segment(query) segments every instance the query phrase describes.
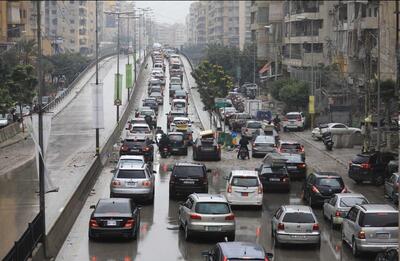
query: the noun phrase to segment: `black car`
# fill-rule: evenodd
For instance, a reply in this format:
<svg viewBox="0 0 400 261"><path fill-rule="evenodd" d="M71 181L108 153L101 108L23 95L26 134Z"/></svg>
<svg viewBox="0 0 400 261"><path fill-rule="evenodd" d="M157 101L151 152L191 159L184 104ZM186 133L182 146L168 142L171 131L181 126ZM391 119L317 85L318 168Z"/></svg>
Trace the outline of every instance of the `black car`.
<svg viewBox="0 0 400 261"><path fill-rule="evenodd" d="M387 177L387 166L390 161L395 159L396 155L392 153L378 152L374 152L372 153L364 153L356 155L356 156L349 165L348 175L352 179L357 183L360 183L364 181L368 181L372 182L377 185L381 185Z"/></svg>
<svg viewBox="0 0 400 261"><path fill-rule="evenodd" d="M303 186L303 191L302 196L303 200L307 201L310 206L318 205L321 206L325 201L325 200L329 199L334 196L335 193L343 193L347 192L347 188L346 188L341 176L334 172L312 172L307 178Z"/></svg>
<svg viewBox="0 0 400 261"><path fill-rule="evenodd" d="M215 261L238 260L250 260L269 261L273 259L273 254L266 252L263 247L255 243L249 242L220 242L215 245L210 251L206 251L202 252L202 255L205 256L207 261Z"/></svg>
<svg viewBox="0 0 400 261"><path fill-rule="evenodd" d="M125 139L120 149L119 155L143 155L145 159L146 162L150 161L152 162L154 158L153 154L154 150L153 144L154 142L148 139Z"/></svg>
<svg viewBox="0 0 400 261"><path fill-rule="evenodd" d="M213 136L212 133L211 135L207 135L198 137L193 144L193 160L211 160L220 161L221 159L221 148L217 141Z"/></svg>
<svg viewBox="0 0 400 261"><path fill-rule="evenodd" d="M260 180L263 185L264 192L265 191L277 190L284 191L290 191L290 182L289 175L286 168L285 163L272 163L264 162L260 167L255 169L258 173Z"/></svg>
<svg viewBox="0 0 400 261"><path fill-rule="evenodd" d="M168 135L169 138L171 143L171 149L170 153L173 155L177 155L178 154L183 155L187 155L188 153L188 146L186 140L185 142L185 137L183 133L181 132L169 132Z"/></svg>
<svg viewBox="0 0 400 261"><path fill-rule="evenodd" d="M282 153L282 157L283 156L287 159L286 163L286 167L289 175L291 179L304 179L306 176L307 170L307 166L301 155L299 154Z"/></svg>
<svg viewBox="0 0 400 261"><path fill-rule="evenodd" d="M170 179L169 184L169 194L170 198L175 198L179 194L186 196L192 193L208 193L208 183L207 170L204 164L194 163L176 163L173 168Z"/></svg>
<svg viewBox="0 0 400 261"><path fill-rule="evenodd" d="M135 239L137 238L140 226L140 210L131 199L123 198L112 198L108 199L100 199L97 204L91 206L94 210L90 217L89 226L89 238L94 239L102 237L123 237L131 239Z"/></svg>

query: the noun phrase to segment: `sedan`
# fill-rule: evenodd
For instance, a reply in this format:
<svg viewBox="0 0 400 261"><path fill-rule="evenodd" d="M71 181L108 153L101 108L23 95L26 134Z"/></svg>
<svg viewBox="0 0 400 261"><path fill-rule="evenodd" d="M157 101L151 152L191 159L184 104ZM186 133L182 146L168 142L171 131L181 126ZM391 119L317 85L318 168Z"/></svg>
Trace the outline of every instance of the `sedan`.
<svg viewBox="0 0 400 261"><path fill-rule="evenodd" d="M277 151L275 142L275 138L274 136L258 135L252 145L252 157L259 157L259 156L263 157L268 153Z"/></svg>
<svg viewBox="0 0 400 261"><path fill-rule="evenodd" d="M282 157L283 156L287 159L286 163L286 167L289 175L291 179L303 179L306 177L307 171L307 166L305 162L299 154L282 153Z"/></svg>
<svg viewBox="0 0 400 261"><path fill-rule="evenodd" d="M352 127L348 127L347 125L340 123L329 123L316 128L312 131L312 137L317 139L321 139L324 132L329 132L332 134L345 134L349 135L354 134L361 134L361 129Z"/></svg>
<svg viewBox="0 0 400 261"><path fill-rule="evenodd" d="M131 199L123 198L115 199L117 198L112 198L108 199L100 199L96 205L92 205L90 208L95 209L91 215L89 223L89 239L95 239L101 237L122 237L132 239L136 239L138 235L140 224L140 210Z"/></svg>

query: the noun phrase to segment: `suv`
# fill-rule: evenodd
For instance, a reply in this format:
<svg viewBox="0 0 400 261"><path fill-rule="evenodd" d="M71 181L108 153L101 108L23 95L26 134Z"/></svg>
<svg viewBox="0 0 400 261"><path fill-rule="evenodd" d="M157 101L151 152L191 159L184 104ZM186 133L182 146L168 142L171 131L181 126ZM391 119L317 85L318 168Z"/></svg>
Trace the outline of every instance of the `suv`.
<svg viewBox="0 0 400 261"><path fill-rule="evenodd" d="M347 192L347 188L345 186L341 176L339 174L332 172L312 172L307 178L303 186L303 192L302 194L303 200L306 200L310 206L318 205L322 205L325 201L325 200L329 199L334 196L335 193L343 193Z"/></svg>
<svg viewBox="0 0 400 261"><path fill-rule="evenodd" d="M120 156L125 155L143 155L146 161L146 162L151 161L152 162L154 158L153 152L154 152L153 142L151 140L147 139L125 139L123 142L122 146L120 148L120 153L119 151Z"/></svg>
<svg viewBox="0 0 400 261"><path fill-rule="evenodd" d="M252 119L250 114L244 113L235 113L230 117L229 122L229 128L236 131L237 130L241 130L242 127L245 126L245 125L247 121Z"/></svg>
<svg viewBox="0 0 400 261"><path fill-rule="evenodd" d="M387 171L386 169L389 162L395 158L395 155L391 153L377 152L372 153L366 153L358 154L349 164L349 168L348 173L349 177L355 181L356 183L360 183L364 181L370 181L377 185L382 185L386 177Z"/></svg>
<svg viewBox="0 0 400 261"><path fill-rule="evenodd" d="M154 183L155 179L154 175L155 171L150 171L148 165L142 163L140 164L128 162L124 162L120 164L113 177L110 184L110 197L122 197L138 199L145 199L154 202L154 194L155 188Z"/></svg>
<svg viewBox="0 0 400 261"><path fill-rule="evenodd" d="M258 130L262 129L262 125L260 121L256 121L250 120L245 123L246 124L242 127L241 132L242 136L244 136L248 138L248 139L252 139L257 130Z"/></svg>
<svg viewBox="0 0 400 261"><path fill-rule="evenodd" d="M202 255L205 256L207 261L214 261L237 260L249 260L270 261L273 257L273 253L267 253L262 246L251 242L240 242L234 241L236 242L221 242L216 244L210 251L206 251L202 252Z"/></svg>
<svg viewBox="0 0 400 261"><path fill-rule="evenodd" d="M290 129L294 129L302 131L305 127L305 123L306 119L303 113L304 112L290 112L286 114L284 119L282 123L283 129L284 131L288 131Z"/></svg>
<svg viewBox="0 0 400 261"><path fill-rule="evenodd" d="M363 204L361 205L356 205L352 207L344 219L342 225L342 239L350 245L354 256L360 255L358 254L363 251L374 252L379 252L391 248L398 248L398 211L391 206L386 204Z"/></svg>
<svg viewBox="0 0 400 261"><path fill-rule="evenodd" d="M296 141L279 141L278 150L281 153L301 154L303 161L305 161L305 150L303 145Z"/></svg>
<svg viewBox="0 0 400 261"><path fill-rule="evenodd" d="M280 189L281 190L290 191L290 181L286 166L286 158L277 153L268 153L265 157L260 167L255 169L258 173L261 182L263 186L264 190L272 190L272 189L276 190Z"/></svg>
<svg viewBox="0 0 400 261"><path fill-rule="evenodd" d="M208 193L208 183L207 170L204 164L192 163L176 163L173 168L170 178L169 185L169 194L170 198L175 198L179 194L189 194L195 192L204 193Z"/></svg>
<svg viewBox="0 0 400 261"><path fill-rule="evenodd" d="M178 215L178 220L180 227L184 229L185 237L186 240L190 240L194 233L202 234L221 235L226 236L230 242L235 240L235 217L228 202L225 197L219 194L197 194L195 193L190 195L185 202L179 206Z"/></svg>
<svg viewBox="0 0 400 261"><path fill-rule="evenodd" d="M195 141L193 145L193 160L213 160L220 161L221 159L221 146L217 143L217 139L214 138L214 134L212 130L208 130L206 131L200 132L199 136Z"/></svg>
<svg viewBox="0 0 400 261"><path fill-rule="evenodd" d="M263 198L263 187L259 179L258 175L256 171L242 170L233 170L228 177L226 177L227 182L226 187L226 195L228 202L232 205L251 205L259 207L257 208L262 208Z"/></svg>

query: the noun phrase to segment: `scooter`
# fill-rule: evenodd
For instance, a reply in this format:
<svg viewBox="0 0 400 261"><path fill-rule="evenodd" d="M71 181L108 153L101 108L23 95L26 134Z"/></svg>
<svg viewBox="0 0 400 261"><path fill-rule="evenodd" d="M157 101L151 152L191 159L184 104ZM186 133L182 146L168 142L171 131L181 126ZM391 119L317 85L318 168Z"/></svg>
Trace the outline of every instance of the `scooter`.
<svg viewBox="0 0 400 261"><path fill-rule="evenodd" d="M239 150L239 158L243 160L247 159L245 158L250 158L249 155L249 151L244 147L240 147Z"/></svg>
<svg viewBox="0 0 400 261"><path fill-rule="evenodd" d="M330 132L326 132L322 134L322 140L327 150L330 151L332 150L334 143L332 139L332 134Z"/></svg>
<svg viewBox="0 0 400 261"><path fill-rule="evenodd" d="M164 148L160 150L160 154L161 158L167 158L169 155L170 154L169 151L168 147L164 147Z"/></svg>

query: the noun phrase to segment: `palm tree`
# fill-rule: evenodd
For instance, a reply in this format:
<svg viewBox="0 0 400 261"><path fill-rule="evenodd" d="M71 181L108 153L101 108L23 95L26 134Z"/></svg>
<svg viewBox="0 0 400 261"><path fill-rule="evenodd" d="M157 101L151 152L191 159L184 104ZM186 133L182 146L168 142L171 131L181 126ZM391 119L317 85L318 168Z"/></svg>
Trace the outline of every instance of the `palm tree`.
<svg viewBox="0 0 400 261"><path fill-rule="evenodd" d="M19 59L24 65L31 64L32 61L35 56L36 58L36 43L34 39L21 39L18 43L17 41L16 47Z"/></svg>

